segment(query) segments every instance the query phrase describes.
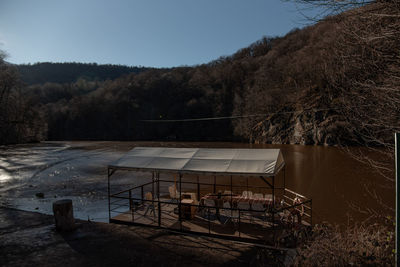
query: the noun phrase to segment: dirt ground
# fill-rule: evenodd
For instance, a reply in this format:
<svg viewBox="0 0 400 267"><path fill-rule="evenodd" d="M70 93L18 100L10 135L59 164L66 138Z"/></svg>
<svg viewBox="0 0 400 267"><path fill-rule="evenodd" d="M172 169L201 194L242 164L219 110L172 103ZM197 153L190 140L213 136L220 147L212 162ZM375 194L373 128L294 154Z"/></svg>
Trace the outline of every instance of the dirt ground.
<svg viewBox="0 0 400 267"><path fill-rule="evenodd" d="M137 266L258 266L273 266L286 265L290 263L290 253L272 249L268 249L246 244L210 238L176 234L159 229L154 229L142 227L117 225L99 222L77 221L78 229L68 233L59 233L55 229L53 216L33 212L29 212L8 208L0 207L0 266Z"/></svg>

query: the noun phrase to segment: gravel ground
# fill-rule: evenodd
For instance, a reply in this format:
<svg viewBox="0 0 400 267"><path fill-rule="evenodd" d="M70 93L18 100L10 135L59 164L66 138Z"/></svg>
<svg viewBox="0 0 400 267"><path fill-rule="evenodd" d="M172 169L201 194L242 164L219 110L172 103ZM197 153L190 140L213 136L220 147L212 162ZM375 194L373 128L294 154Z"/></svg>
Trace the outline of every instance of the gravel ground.
<svg viewBox="0 0 400 267"><path fill-rule="evenodd" d="M285 254L277 250L269 250L251 245L211 238L187 236L173 233L162 230L142 227L128 226L77 220L78 229L68 233L59 233L55 229L53 216L32 212L22 211L10 208L0 207L0 266L142 266L262 266L280 266L285 259Z"/></svg>

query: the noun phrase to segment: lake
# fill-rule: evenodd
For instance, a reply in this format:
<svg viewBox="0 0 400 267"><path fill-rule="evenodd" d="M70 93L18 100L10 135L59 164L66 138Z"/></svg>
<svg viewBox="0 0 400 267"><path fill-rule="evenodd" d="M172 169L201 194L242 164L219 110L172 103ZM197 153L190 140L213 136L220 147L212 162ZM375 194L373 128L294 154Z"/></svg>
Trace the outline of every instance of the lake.
<svg viewBox="0 0 400 267"><path fill-rule="evenodd" d="M51 202L61 198L71 198L74 202L74 213L77 218L99 221L107 221L107 164L119 158L126 152L136 146L204 147L217 148L278 148L282 149L286 164L286 187L301 194L313 199L313 218L315 223L326 221L343 225L349 222L361 222L375 214L394 216L393 210L382 208L382 204L394 209L395 190L393 182L387 180L372 169L356 160L347 153L336 147L292 145L266 145L224 142L46 142L38 144L7 146L0 146L0 205L51 214ZM124 181L130 184L135 184L134 174L129 174ZM44 193L44 198L37 197L36 193ZM144 173L135 173L136 176L144 176Z"/></svg>

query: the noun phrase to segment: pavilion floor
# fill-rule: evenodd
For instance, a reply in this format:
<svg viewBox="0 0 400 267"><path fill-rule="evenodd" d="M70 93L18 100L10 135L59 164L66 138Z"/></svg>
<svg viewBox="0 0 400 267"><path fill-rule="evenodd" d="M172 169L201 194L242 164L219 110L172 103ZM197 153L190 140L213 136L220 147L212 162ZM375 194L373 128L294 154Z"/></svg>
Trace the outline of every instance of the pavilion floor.
<svg viewBox="0 0 400 267"><path fill-rule="evenodd" d="M132 210L129 209L114 211L110 219L114 222L128 224L142 224L148 226L154 226L179 231L216 235L223 237L241 239L252 240L266 244L275 244L274 240L281 238L287 231L287 226L277 218L274 224L272 222L272 216L265 217L250 211L248 212L240 212L240 221L238 218L230 220L221 214L218 217L215 209L210 209L210 213L195 206L185 210L181 210L181 221L179 215L178 203L168 203L171 199L160 199L162 203L154 202L154 207L149 203L134 206ZM306 225L304 222L302 226Z"/></svg>

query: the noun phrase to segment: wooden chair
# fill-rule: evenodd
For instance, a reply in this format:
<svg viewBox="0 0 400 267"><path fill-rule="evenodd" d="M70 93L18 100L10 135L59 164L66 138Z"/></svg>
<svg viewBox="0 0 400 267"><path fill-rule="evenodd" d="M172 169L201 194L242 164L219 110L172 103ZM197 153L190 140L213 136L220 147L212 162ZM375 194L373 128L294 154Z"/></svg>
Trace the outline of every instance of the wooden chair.
<svg viewBox="0 0 400 267"><path fill-rule="evenodd" d="M237 204L237 208L241 211L238 211L242 214L246 214L248 215L250 214L251 216L250 203L246 201L239 201ZM252 220L252 218L250 215L250 219Z"/></svg>
<svg viewBox="0 0 400 267"><path fill-rule="evenodd" d="M252 191L243 191L242 194L243 197L247 198L251 198L253 195Z"/></svg>
<svg viewBox="0 0 400 267"><path fill-rule="evenodd" d="M259 199L263 199L264 197L265 196L261 193L254 193L253 196L253 198Z"/></svg>
<svg viewBox="0 0 400 267"><path fill-rule="evenodd" d="M264 208L264 204L261 202L253 202L251 205L252 212L253 211L255 211L251 214L254 214L256 216L260 216L260 214L264 221L265 219L266 221L266 209Z"/></svg>
<svg viewBox="0 0 400 267"><path fill-rule="evenodd" d="M228 190L225 190L223 194L224 195L232 195L232 191Z"/></svg>
<svg viewBox="0 0 400 267"><path fill-rule="evenodd" d="M172 202L179 202L179 195L180 195L178 191L176 190L175 186L169 186L168 188L170 196Z"/></svg>
<svg viewBox="0 0 400 267"><path fill-rule="evenodd" d="M155 220L156 213L155 215L155 208L153 200L154 202L154 200L151 192L147 192L145 195L145 203L146 209L144 215L145 217L150 210L150 215L153 211L153 216Z"/></svg>
<svg viewBox="0 0 400 267"><path fill-rule="evenodd" d="M203 210L203 215L207 215L209 219L212 213L216 213L216 208L215 201L212 199L204 199L204 206L206 206Z"/></svg>
<svg viewBox="0 0 400 267"><path fill-rule="evenodd" d="M236 225L237 220L238 222L239 215L238 211L235 209L231 209L231 206L229 202L224 202L223 205L223 207L220 212L221 215L227 218L224 222L223 224L225 225L228 221L232 221L235 227Z"/></svg>

